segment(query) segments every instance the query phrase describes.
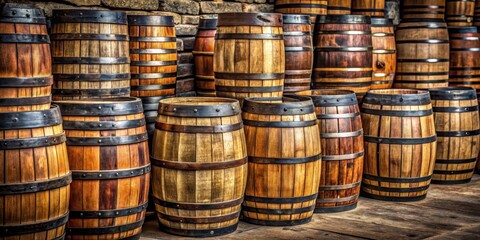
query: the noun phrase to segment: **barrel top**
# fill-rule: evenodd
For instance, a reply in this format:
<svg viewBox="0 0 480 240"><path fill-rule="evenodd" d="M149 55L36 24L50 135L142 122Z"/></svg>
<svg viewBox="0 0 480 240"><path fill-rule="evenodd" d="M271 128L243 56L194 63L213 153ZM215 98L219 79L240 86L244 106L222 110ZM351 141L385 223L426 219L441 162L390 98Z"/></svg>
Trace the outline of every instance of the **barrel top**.
<svg viewBox="0 0 480 240"><path fill-rule="evenodd" d="M60 106L60 109L63 116L113 116L134 114L143 113L143 109L141 100L137 98L131 97L118 97L120 98L96 99L67 100L55 101L54 103Z"/></svg>
<svg viewBox="0 0 480 240"><path fill-rule="evenodd" d="M282 27L283 23L282 14L276 13L219 13L218 16L218 22L217 27L222 26L263 26L278 27Z"/></svg>
<svg viewBox="0 0 480 240"><path fill-rule="evenodd" d="M42 24L46 24L46 21L43 10L35 7L31 4L8 3L0 5L1 10L0 13L0 22L11 23L21 23Z"/></svg>
<svg viewBox="0 0 480 240"><path fill-rule="evenodd" d="M380 27L384 26L385 27L389 27L394 26L393 21L391 19L383 18L371 18L371 25L376 27Z"/></svg>
<svg viewBox="0 0 480 240"><path fill-rule="evenodd" d="M321 23L342 24L369 24L371 23L371 19L369 16L359 15L323 15L317 17L316 23Z"/></svg>
<svg viewBox="0 0 480 240"><path fill-rule="evenodd" d="M426 105L430 103L430 97L429 92L425 90L403 89L383 89L379 90L370 90L363 99L363 103L378 105L406 106Z"/></svg>
<svg viewBox="0 0 480 240"><path fill-rule="evenodd" d="M283 23L286 24L311 24L310 16L309 15L295 14L283 14Z"/></svg>
<svg viewBox="0 0 480 240"><path fill-rule="evenodd" d="M316 89L314 90L310 90L302 91L294 93L296 95L307 96L311 98L313 102L316 107L339 106L346 106L359 104L358 103L356 95L354 91L346 90L321 89Z"/></svg>
<svg viewBox="0 0 480 240"><path fill-rule="evenodd" d="M198 29L205 30L214 30L218 27L217 26L218 19L200 19L199 22Z"/></svg>
<svg viewBox="0 0 480 240"><path fill-rule="evenodd" d="M239 115L241 112L239 101L235 99L214 97L179 97L175 98L170 98L161 100L159 104L158 111L158 115L163 115L179 117L206 118L217 117L225 117Z"/></svg>
<svg viewBox="0 0 480 240"><path fill-rule="evenodd" d="M19 112L10 112L0 113L0 130L23 129L36 128L52 126L58 125L62 123L62 120L58 105L52 105L50 109L46 110L35 111Z"/></svg>
<svg viewBox="0 0 480 240"><path fill-rule="evenodd" d="M433 100L472 100L477 99L476 90L470 87L457 86L455 87L449 87L437 88L429 89L431 98Z"/></svg>
<svg viewBox="0 0 480 240"><path fill-rule="evenodd" d="M128 24L132 26L174 26L174 20L172 16L167 16L139 15L128 15Z"/></svg>
<svg viewBox="0 0 480 240"><path fill-rule="evenodd" d="M65 9L63 10L53 10L52 22L55 23L103 23L120 24L127 25L127 16L125 12L116 11L100 10L75 9Z"/></svg>
<svg viewBox="0 0 480 240"><path fill-rule="evenodd" d="M450 34L459 33L477 33L477 27L473 26L468 26L470 27L448 27L448 30Z"/></svg>
<svg viewBox="0 0 480 240"><path fill-rule="evenodd" d="M264 115L300 115L312 113L314 112L314 106L311 98L305 96L293 95L282 97L276 97L254 98L245 98L243 104L242 110L247 113L259 114Z"/></svg>

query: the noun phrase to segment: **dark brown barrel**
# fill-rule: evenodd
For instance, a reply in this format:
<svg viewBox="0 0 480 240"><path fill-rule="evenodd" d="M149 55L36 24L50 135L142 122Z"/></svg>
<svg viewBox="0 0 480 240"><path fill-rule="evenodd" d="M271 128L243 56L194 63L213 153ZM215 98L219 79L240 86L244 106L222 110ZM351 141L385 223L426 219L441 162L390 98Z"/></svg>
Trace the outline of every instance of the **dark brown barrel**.
<svg viewBox="0 0 480 240"><path fill-rule="evenodd" d="M351 13L352 0L328 0L327 13L327 15L350 15Z"/></svg>
<svg viewBox="0 0 480 240"><path fill-rule="evenodd" d="M197 91L198 96L215 96L215 83L213 67L213 62L214 48L217 20L218 19L200 19L197 33L195 39L194 48L193 52L195 64L195 80Z"/></svg>
<svg viewBox="0 0 480 240"><path fill-rule="evenodd" d="M283 32L283 25L282 14L268 13L223 13L218 15L219 16L215 41L214 68L216 91L217 96L231 98L235 98L241 101L247 97L277 97L282 96L283 92L285 68L285 54Z"/></svg>
<svg viewBox="0 0 480 240"><path fill-rule="evenodd" d="M445 19L448 26L472 26L473 22L474 13L475 5L475 0L446 0L446 10Z"/></svg>
<svg viewBox="0 0 480 240"><path fill-rule="evenodd" d="M365 196L380 200L393 201L417 201L425 198L432 178L436 155L436 137L434 120L430 97L428 91L407 89L384 89L369 91L363 101L361 113L363 122L365 149L364 166L362 181L362 192Z"/></svg>
<svg viewBox="0 0 480 240"><path fill-rule="evenodd" d="M53 83L50 47L50 40L47 31L45 16L42 10L29 5L8 3L0 6L0 112L18 112L23 111L46 110L50 108L51 96L51 86Z"/></svg>
<svg viewBox="0 0 480 240"><path fill-rule="evenodd" d="M357 97L361 99L370 88L372 77L372 37L370 24L371 22L370 17L357 15L331 15L333 16L319 17L315 26L315 37L314 44L315 48L313 73L312 82L312 88L317 89L344 89L356 91Z"/></svg>
<svg viewBox="0 0 480 240"><path fill-rule="evenodd" d="M432 183L441 184L459 184L469 182L472 178L479 153L480 135L479 110L476 93L474 89L467 87L448 87L444 88L429 89L432 101L437 139L437 148L435 166L433 173Z"/></svg>
<svg viewBox="0 0 480 240"><path fill-rule="evenodd" d="M310 15L312 26L312 32L314 26L312 25L316 22L316 17L320 15L327 15L328 0L311 0L307 1L301 0L276 0L274 6L275 12L286 14L305 14Z"/></svg>
<svg viewBox="0 0 480 240"><path fill-rule="evenodd" d="M395 41L394 26L392 21L384 18L371 18L372 24L371 26L372 32L373 59L372 60L373 72L371 89L384 89L392 87L395 76L397 60L396 57L396 48Z"/></svg>
<svg viewBox="0 0 480 240"><path fill-rule="evenodd" d="M448 85L449 65L449 40L447 28L445 22L442 20L406 19L404 19L397 28L396 34L397 60L397 70L394 85L395 88L424 89L440 87L445 87Z"/></svg>
<svg viewBox="0 0 480 240"><path fill-rule="evenodd" d="M310 25L311 25L309 16L305 15L299 15L283 14L283 29L285 45L285 72L284 93L306 90L310 89L313 61L313 56L312 37L310 29Z"/></svg>
<svg viewBox="0 0 480 240"><path fill-rule="evenodd" d="M479 25L480 27L480 1L475 1L475 8L474 12L473 25L478 27Z"/></svg>
<svg viewBox="0 0 480 240"><path fill-rule="evenodd" d="M400 2L401 20L408 19L432 19L443 20L445 17L445 12L446 0L401 0Z"/></svg>
<svg viewBox="0 0 480 240"><path fill-rule="evenodd" d="M294 93L298 95L311 97L315 106L315 111L318 121L322 146L322 163L319 190L315 211L317 213L326 213L346 211L356 208L359 196L363 167L364 145L362 124L359 108L355 92L346 90L312 90Z"/></svg>
<svg viewBox="0 0 480 240"><path fill-rule="evenodd" d="M129 39L126 13L100 10L71 10L53 10L51 37L52 43L53 73L55 82L53 92L54 100L58 100L94 98L107 98L130 95L130 63L128 43Z"/></svg>
<svg viewBox="0 0 480 240"><path fill-rule="evenodd" d="M352 7L351 14L356 15L364 15L374 17L379 17L383 18L385 14L385 0L353 0L352 3Z"/></svg>

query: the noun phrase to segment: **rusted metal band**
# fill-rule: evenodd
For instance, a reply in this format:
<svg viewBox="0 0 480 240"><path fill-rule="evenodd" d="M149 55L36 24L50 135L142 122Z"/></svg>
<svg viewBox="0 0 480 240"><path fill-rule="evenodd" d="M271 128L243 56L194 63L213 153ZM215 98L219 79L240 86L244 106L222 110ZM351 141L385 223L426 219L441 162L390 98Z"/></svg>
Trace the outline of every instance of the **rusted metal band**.
<svg viewBox="0 0 480 240"><path fill-rule="evenodd" d="M215 37L216 40L224 39L229 40L241 40L239 39L246 40L283 40L283 34L277 34L257 33L259 34L251 33L244 33L246 34L238 33L233 33L229 34L216 34Z"/></svg>
<svg viewBox="0 0 480 240"><path fill-rule="evenodd" d="M144 222L144 219L141 220L133 223L117 226L102 227L88 228L72 228L68 227L67 230L68 235L95 235L112 234L125 232L137 229L137 228L141 228Z"/></svg>
<svg viewBox="0 0 480 240"><path fill-rule="evenodd" d="M112 121L63 121L63 128L66 130L81 130L94 131L115 130L128 129L133 128L137 128L145 125L145 121L144 117L139 119L126 120Z"/></svg>
<svg viewBox="0 0 480 240"><path fill-rule="evenodd" d="M70 172L68 174L61 177L54 178L36 181L32 182L14 183L8 183L0 185L0 195L13 195L33 193L55 189L57 189L69 185L72 181L72 176Z"/></svg>
<svg viewBox="0 0 480 240"><path fill-rule="evenodd" d="M339 198L322 198L317 199L316 203L328 203L345 202L355 200L359 198L359 194L358 194L347 197Z"/></svg>
<svg viewBox="0 0 480 240"><path fill-rule="evenodd" d="M48 44L50 43L50 39L48 35L36 34L0 34L0 43L6 43L35 44Z"/></svg>
<svg viewBox="0 0 480 240"><path fill-rule="evenodd" d="M50 35L51 39L54 40L86 40L117 41L128 41L129 39L128 35L118 34L101 34L79 33L55 33Z"/></svg>
<svg viewBox="0 0 480 240"><path fill-rule="evenodd" d="M70 219L96 219L111 218L127 216L134 214L140 213L145 210L148 204L148 202L141 204L141 205L129 208L118 209L106 210L90 211L74 210L70 210L70 214L69 215Z"/></svg>
<svg viewBox="0 0 480 240"><path fill-rule="evenodd" d="M18 112L12 112L0 113L0 130L25 129L38 128L54 126L61 124L62 120L58 106L52 105L51 109L38 111Z"/></svg>
<svg viewBox="0 0 480 240"><path fill-rule="evenodd" d="M333 161L350 160L355 159L364 156L364 152L362 151L363 152L359 152L351 154L333 155L323 155L322 158L323 161Z"/></svg>
<svg viewBox="0 0 480 240"><path fill-rule="evenodd" d="M62 144L66 141L65 133L50 136L38 137L26 138L4 139L0 139L0 150L6 150L21 149L41 147L45 147Z"/></svg>
<svg viewBox="0 0 480 240"><path fill-rule="evenodd" d="M0 87L8 88L9 87L34 87L49 86L53 84L53 76L50 76L46 77L16 77L0 78Z"/></svg>
<svg viewBox="0 0 480 240"><path fill-rule="evenodd" d="M179 223L183 223L187 224L191 223L196 224L206 224L221 223L236 219L238 219L240 215L240 211L220 216L204 217L183 217L168 215L157 211L156 213L159 218L172 222Z"/></svg>
<svg viewBox="0 0 480 240"><path fill-rule="evenodd" d="M31 224L25 223L20 224L11 226L7 225L0 226L0 234L4 237L14 236L29 234L33 234L39 232L43 232L64 226L68 221L68 217L69 213L68 212L64 215L50 220L36 222Z"/></svg>
<svg viewBox="0 0 480 240"><path fill-rule="evenodd" d="M155 124L155 128L161 130L170 132L185 133L222 133L231 132L243 129L243 123L241 122L233 124L222 125L208 126L204 126L182 125L170 124L158 122Z"/></svg>
<svg viewBox="0 0 480 240"><path fill-rule="evenodd" d="M95 137L90 138L86 137L67 137L67 146L113 146L133 144L144 142L148 140L147 132L144 133L126 136L117 136Z"/></svg>
<svg viewBox="0 0 480 240"><path fill-rule="evenodd" d="M362 129L355 131L351 132L347 132L329 133L320 133L320 137L323 138L340 138L351 137L355 137L363 135L363 129Z"/></svg>
<svg viewBox="0 0 480 240"><path fill-rule="evenodd" d="M243 122L245 126L263 127L270 128L288 128L307 127L314 126L318 125L316 120L302 121L261 121L244 119Z"/></svg>
<svg viewBox="0 0 480 240"><path fill-rule="evenodd" d="M101 74L57 74L53 73L54 77L56 81L76 81L87 82L85 81L91 82L112 81L130 80L130 74L128 73L123 73Z"/></svg>
<svg viewBox="0 0 480 240"><path fill-rule="evenodd" d="M359 182L355 182L350 184L346 184L332 185L323 185L319 186L319 190L322 191L329 190L327 191L336 190L345 190L355 188L359 186L360 186L361 182L360 180Z"/></svg>
<svg viewBox="0 0 480 240"><path fill-rule="evenodd" d="M248 156L248 161L249 163L262 164L300 164L317 161L322 159L322 155L318 153L318 155L300 158L270 158L264 157Z"/></svg>
<svg viewBox="0 0 480 240"><path fill-rule="evenodd" d="M242 166L247 164L247 156L241 159L225 161L221 162L204 162L200 163L196 162L183 162L163 160L157 159L151 156L150 158L152 165L163 168L171 169L175 170L190 171L212 170L216 170L233 168Z"/></svg>
<svg viewBox="0 0 480 240"><path fill-rule="evenodd" d="M130 178L145 175L151 171L151 165L149 164L144 166L135 168L116 170L109 170L87 171L82 171L72 170L72 178L75 180L110 180L115 179Z"/></svg>
<svg viewBox="0 0 480 240"><path fill-rule="evenodd" d="M276 80L283 79L285 75L284 73L232 73L220 72L216 72L214 73L215 79L225 79L246 80Z"/></svg>
<svg viewBox="0 0 480 240"><path fill-rule="evenodd" d="M126 64L130 63L130 61L129 57L53 57L52 59L52 63L55 64L101 64L99 65L106 64Z"/></svg>
<svg viewBox="0 0 480 240"><path fill-rule="evenodd" d="M196 203L174 202L166 201L156 198L158 197L153 196L155 204L157 204L164 207L176 209L187 210L217 210L239 206L243 201L243 197L240 198L222 202L202 203Z"/></svg>
<svg viewBox="0 0 480 240"><path fill-rule="evenodd" d="M244 200L245 201L260 203L277 204L288 204L301 203L311 201L316 199L317 197L317 193L314 193L314 194L306 196L294 197L267 197L251 196L245 195Z"/></svg>

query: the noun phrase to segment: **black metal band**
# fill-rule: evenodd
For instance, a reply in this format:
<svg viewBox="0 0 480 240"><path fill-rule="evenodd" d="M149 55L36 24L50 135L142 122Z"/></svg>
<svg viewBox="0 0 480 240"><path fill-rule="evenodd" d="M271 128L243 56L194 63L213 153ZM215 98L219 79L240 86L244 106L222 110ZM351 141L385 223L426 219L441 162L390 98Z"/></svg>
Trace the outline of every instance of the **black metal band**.
<svg viewBox="0 0 480 240"><path fill-rule="evenodd" d="M167 27L174 27L174 21L173 16L150 15L129 15L128 18L128 22L129 26L149 26L162 27L160 26Z"/></svg>
<svg viewBox="0 0 480 240"><path fill-rule="evenodd" d="M364 154L363 150L362 152L359 152L351 154L333 155L326 155L322 156L322 161L333 161L348 160L355 159L363 156Z"/></svg>
<svg viewBox="0 0 480 240"><path fill-rule="evenodd" d="M360 186L361 182L360 180L359 182L355 182L351 184L347 184L333 185L323 185L319 186L319 191L326 191L341 190L345 190L355 188L359 186Z"/></svg>
<svg viewBox="0 0 480 240"><path fill-rule="evenodd" d="M53 105L50 109L46 110L37 111L19 112L14 112L0 113L0 130L22 129L46 127L58 125L62 123L62 120L58 106Z"/></svg>
<svg viewBox="0 0 480 240"><path fill-rule="evenodd" d="M470 112L474 112L479 111L479 106L477 105L478 106L462 107L433 107L433 112L437 112L437 113L441 112L450 113L457 113Z"/></svg>
<svg viewBox="0 0 480 240"><path fill-rule="evenodd" d="M376 49L372 50L372 53L375 54L394 54L398 51L395 50L381 49Z"/></svg>
<svg viewBox="0 0 480 240"><path fill-rule="evenodd" d="M13 87L34 87L49 86L53 84L53 79L52 75L47 77L18 77L0 78L0 87L4 88Z"/></svg>
<svg viewBox="0 0 480 240"><path fill-rule="evenodd" d="M314 104L317 107L327 107L348 106L353 106L358 104L357 98L355 93L351 92L353 93L347 93L349 94L342 93L342 95L335 95L335 97L330 97L327 95L311 96Z"/></svg>
<svg viewBox="0 0 480 240"><path fill-rule="evenodd" d="M119 11L95 10L90 10L82 9L76 10L68 9L66 10L53 10L52 22L55 23L109 23L127 25L127 13Z"/></svg>
<svg viewBox="0 0 480 240"><path fill-rule="evenodd" d="M433 173L434 174L448 175L452 175L463 174L472 173L474 172L474 168L470 168L472 169L456 170L434 170Z"/></svg>
<svg viewBox="0 0 480 240"><path fill-rule="evenodd" d="M340 138L351 137L355 137L363 135L363 129L361 129L359 130L350 132L346 132L328 133L320 133L320 137L323 138Z"/></svg>
<svg viewBox="0 0 480 240"><path fill-rule="evenodd" d="M466 131L438 131L436 132L438 137L462 137L479 135L480 133L480 129L476 129L478 130Z"/></svg>
<svg viewBox="0 0 480 240"><path fill-rule="evenodd" d="M354 118L360 116L360 112L356 112L352 113L330 114L317 114L317 119L339 119Z"/></svg>
<svg viewBox="0 0 480 240"><path fill-rule="evenodd" d="M126 64L130 63L130 61L129 57L54 57L52 58L53 64L106 64Z"/></svg>
<svg viewBox="0 0 480 240"><path fill-rule="evenodd" d="M257 33L259 34L251 33L243 33L245 34L239 33L230 33L228 34L217 34L215 35L215 39L226 39L237 40L241 39L250 40L283 40L283 34L277 34Z"/></svg>
<svg viewBox="0 0 480 240"><path fill-rule="evenodd" d="M449 42L449 40L441 39L427 39L425 40L398 40L397 39L396 44L420 44L424 43L433 44L444 44L444 43L448 44Z"/></svg>
<svg viewBox="0 0 480 240"><path fill-rule="evenodd" d="M454 78L469 79L476 78L480 78L480 74L464 74L462 75L449 75L450 80L451 79ZM467 69L470 70L475 70L473 69ZM467 71L466 69L465 71Z"/></svg>
<svg viewBox="0 0 480 240"><path fill-rule="evenodd" d="M132 85L131 88L132 91L141 91L154 90L158 90L175 89L176 88L176 84L165 84L161 85L162 84L158 85Z"/></svg>
<svg viewBox="0 0 480 240"><path fill-rule="evenodd" d="M337 51L342 52L371 52L373 49L373 47L323 47L315 46L315 51L318 52L333 52Z"/></svg>
<svg viewBox="0 0 480 240"><path fill-rule="evenodd" d="M294 197L289 198L281 197L275 197L269 198L271 197L265 197L251 196L245 195L244 200L245 201L260 203L277 204L286 204L301 203L311 201L316 199L317 197L317 193L308 196Z"/></svg>
<svg viewBox="0 0 480 240"><path fill-rule="evenodd" d="M20 183L4 184L0 185L0 195L12 195L32 193L49 190L56 189L69 185L72 181L72 177L71 173L69 173L61 177L42 180L31 182Z"/></svg>
<svg viewBox="0 0 480 240"><path fill-rule="evenodd" d="M309 47L285 47L285 52L300 52L309 51L313 51L313 48Z"/></svg>
<svg viewBox="0 0 480 240"><path fill-rule="evenodd" d="M48 35L32 34L0 34L0 43L15 43L36 44L49 44L50 40Z"/></svg>
<svg viewBox="0 0 480 240"><path fill-rule="evenodd" d="M356 194L351 196L339 198L319 198L316 200L317 204L320 203L320 204L325 203L331 203L346 202L356 200L359 198L359 194Z"/></svg>
<svg viewBox="0 0 480 240"><path fill-rule="evenodd" d="M138 114L143 112L141 100L137 98L131 97L125 97L121 98L116 98L111 102L107 99L97 101L96 99L89 101L70 102L69 100L65 101L58 101L54 103L59 106L63 116L114 116L125 115ZM104 103L102 102L107 101Z"/></svg>
<svg viewBox="0 0 480 240"><path fill-rule="evenodd" d="M158 109L158 113L162 115L177 117L224 117L237 115L241 113L240 106L238 100L228 99L221 99L220 101L216 99L210 101L216 101L216 105L198 106L193 106L178 104L172 104L164 103L160 102ZM209 101L210 98L205 98L205 100L200 98L192 98L192 102L196 100L201 101ZM158 103L155 98L154 102Z"/></svg>
<svg viewBox="0 0 480 240"><path fill-rule="evenodd" d="M270 121L261 121L244 119L243 122L245 126L263 127L272 128L288 128L305 127L316 126L317 124L317 120L301 121L274 121L276 122Z"/></svg>
<svg viewBox="0 0 480 240"><path fill-rule="evenodd" d="M232 168L239 167L247 164L248 157L246 157L239 159L220 162L184 162L164 160L157 159L151 156L150 158L152 165L163 168L185 171L213 170L227 169Z"/></svg>
<svg viewBox="0 0 480 240"><path fill-rule="evenodd" d="M66 137L64 133L56 135L41 137L25 138L5 139L1 139L0 142L0 150L6 150L21 149L41 147L45 147L49 146L58 145L65 142L66 141Z"/></svg>
<svg viewBox="0 0 480 240"><path fill-rule="evenodd" d="M67 228L67 231L68 235L98 235L109 234L120 233L130 231L139 228L143 225L144 221L144 219L141 220L133 223L117 226L106 227L86 228Z"/></svg>
<svg viewBox="0 0 480 240"><path fill-rule="evenodd" d="M130 94L130 87L125 87L127 88L117 88L95 89L52 89L52 94L56 95L73 96L93 96L97 97L106 96L126 96Z"/></svg>
<svg viewBox="0 0 480 240"><path fill-rule="evenodd" d="M133 61L129 64L132 66L171 66L169 65L175 66L177 65L177 61Z"/></svg>
<svg viewBox="0 0 480 240"><path fill-rule="evenodd" d="M116 130L134 128L140 127L146 125L144 117L139 119L128 120L110 121L63 121L63 128L66 130L91 130L95 131L112 130Z"/></svg>
<svg viewBox="0 0 480 240"><path fill-rule="evenodd" d="M449 62L449 59L436 59L430 58L432 59L397 59L397 62L404 63L423 63L445 63ZM449 72L445 73L448 74L448 73Z"/></svg>
<svg viewBox="0 0 480 240"><path fill-rule="evenodd" d="M432 109L424 110L407 110L403 111L399 110L388 110L376 109L362 108L361 112L365 114L377 115L382 116L388 116L409 117L418 117L429 116L433 114L433 110Z"/></svg>
<svg viewBox="0 0 480 240"><path fill-rule="evenodd" d="M277 80L282 79L286 76L285 75L284 73L232 73L220 72L216 72L214 73L215 79L229 79L250 80Z"/></svg>
<svg viewBox="0 0 480 240"><path fill-rule="evenodd" d="M431 98L433 100L475 100L478 98L474 89L469 87L444 87L442 88L437 88L429 89Z"/></svg>
<svg viewBox="0 0 480 240"><path fill-rule="evenodd" d="M56 81L80 81L84 82L86 81L90 82L109 81L130 80L130 74L128 73L113 73L111 74L53 74Z"/></svg>
<svg viewBox="0 0 480 240"><path fill-rule="evenodd" d="M261 208L251 207L244 205L242 205L242 211L245 212L251 212L264 214L279 215L285 215L296 214L307 213L313 211L315 207L314 203L312 206L300 208L290 209L267 209Z"/></svg>
<svg viewBox="0 0 480 240"><path fill-rule="evenodd" d="M400 197L396 197L377 195L373 194L362 191L361 194L363 196L374 199L386 201L405 202L409 202L418 201L422 200L426 198L426 194L418 196Z"/></svg>
<svg viewBox="0 0 480 240"><path fill-rule="evenodd" d="M159 218L163 220L166 220L172 222L179 223L183 223L187 224L191 223L196 224L202 224L219 223L226 222L231 220L238 219L240 215L240 211L235 212L228 214L219 216L203 217L184 217L174 216L162 213L157 211L156 213Z"/></svg>
<svg viewBox="0 0 480 240"><path fill-rule="evenodd" d="M436 184L446 184L444 185L460 184L469 183L471 180L471 178L467 178L469 179L455 180L434 180L432 179L431 183Z"/></svg>
<svg viewBox="0 0 480 240"><path fill-rule="evenodd" d="M444 24L429 24L427 23L426 25L414 26L399 26L397 27L397 31L401 30L412 29L443 29L447 30L447 26ZM406 20L401 20L404 21ZM443 22L443 19L442 20Z"/></svg>
<svg viewBox="0 0 480 240"><path fill-rule="evenodd" d="M87 171L82 171L72 170L72 178L75 180L110 180L115 179L130 178L145 175L151 171L151 165L149 164L144 166L135 168L116 170L109 170Z"/></svg>
<svg viewBox="0 0 480 240"><path fill-rule="evenodd" d="M435 136L420 138L382 138L370 136L364 136L364 141L367 142L377 143L382 144L390 144L407 145L420 144L424 144L436 142L437 138L435 134Z"/></svg>
<svg viewBox="0 0 480 240"><path fill-rule="evenodd" d="M104 41L102 40L109 41L127 41L129 40L128 35L118 34L100 34L80 33L55 33L50 35L52 40L97 40Z"/></svg>
<svg viewBox="0 0 480 240"><path fill-rule="evenodd" d="M396 78L395 83L400 84L429 84L444 83L448 83L448 79L436 80L406 80ZM423 74L419 74L420 77ZM426 75L428 75L427 73Z"/></svg>
<svg viewBox="0 0 480 240"><path fill-rule="evenodd" d="M139 213L145 210L148 204L148 202L145 203L135 207L119 209L105 210L91 211L71 210L69 215L70 219L97 219L121 217Z"/></svg>
<svg viewBox="0 0 480 240"><path fill-rule="evenodd" d="M436 159L435 164L459 164L472 163L477 161L477 158L472 158L470 159Z"/></svg>
<svg viewBox="0 0 480 240"><path fill-rule="evenodd" d="M269 226L291 226L309 223L312 220L312 216L305 218L294 220L261 220L247 217L244 215L242 219L243 221L254 224L258 225Z"/></svg>
<svg viewBox="0 0 480 240"><path fill-rule="evenodd" d="M177 53L177 49L130 49L130 54L170 54Z"/></svg>
<svg viewBox="0 0 480 240"><path fill-rule="evenodd" d="M112 146L123 145L134 144L144 142L148 140L147 132L139 134L126 136L117 136L95 137L90 138L70 137L67 138L67 146Z"/></svg>
<svg viewBox="0 0 480 240"><path fill-rule="evenodd" d="M315 210L314 213L334 213L348 211L356 208L357 206L358 200L357 202L350 204L346 205L334 206L330 207L320 206L317 205Z"/></svg>
<svg viewBox="0 0 480 240"><path fill-rule="evenodd" d="M397 72L399 73L394 73L398 76L440 76L447 75L450 73L448 72ZM413 81L418 82L422 82L425 80L411 80ZM437 81L439 80L435 80L433 81ZM447 79L446 79L447 81L449 80ZM445 80L440 80L443 81Z"/></svg>
<svg viewBox="0 0 480 240"><path fill-rule="evenodd" d="M348 30L323 30L319 31L316 31L315 34L318 35L333 34L337 34L354 35L370 35L373 33L370 31L366 31Z"/></svg>
<svg viewBox="0 0 480 240"><path fill-rule="evenodd" d="M432 176L433 175L422 177L410 178L404 177L406 178L396 178L384 177L376 176L368 174L363 174L363 179L367 179L369 180L382 182L401 183L418 183L425 182L431 180Z"/></svg>
<svg viewBox="0 0 480 240"><path fill-rule="evenodd" d="M308 114L316 112L310 98L305 96L293 95L282 97L275 97L253 98L245 98L244 101L242 110L247 113L266 115L303 115ZM278 101L281 103L271 103L271 101ZM312 120L309 124L314 125Z"/></svg>
<svg viewBox="0 0 480 240"><path fill-rule="evenodd" d="M425 191L428 190L428 189L430 185L429 184L425 186L417 187L396 188L388 187L376 186L364 183L362 183L362 188L367 188L367 189L385 192L406 193L415 192Z"/></svg>
<svg viewBox="0 0 480 240"><path fill-rule="evenodd" d="M243 197L241 198L235 199L228 201L223 202L203 203L190 203L170 202L162 200L159 199L154 196L153 198L155 203L161 206L168 208L178 209L185 210L217 210L239 206L243 201Z"/></svg>
<svg viewBox="0 0 480 240"><path fill-rule="evenodd" d="M31 5L20 4L14 3L7 3L2 6L2 10L0 20L0 22L11 23L20 23L41 24L46 24L46 20L45 18L43 9L36 8Z"/></svg>
<svg viewBox="0 0 480 240"><path fill-rule="evenodd" d="M284 88L283 86L260 87L249 87L229 86L225 86L215 85L215 87L216 91L221 92L229 92L248 93L261 93L278 92L282 92Z"/></svg>
<svg viewBox="0 0 480 240"><path fill-rule="evenodd" d="M64 225L68 222L68 211L66 214L57 218L49 220L37 222L36 223L28 224L23 223L21 224L10 226L6 225L0 226L0 233L2 237L15 236L33 233L47 231L53 229L58 228Z"/></svg>
<svg viewBox="0 0 480 240"><path fill-rule="evenodd" d="M155 126L156 128L157 129L170 132L185 133L222 133L231 132L243 129L243 123L241 122L233 124L220 125L210 126L204 126L184 125L180 125L163 123L157 122Z"/></svg>
<svg viewBox="0 0 480 240"><path fill-rule="evenodd" d="M431 103L430 96L427 91L421 91L417 94L378 94L374 93L374 91L369 92L371 93L367 93L366 97L363 99L363 103L378 105L402 106L410 106L427 105Z"/></svg>
<svg viewBox="0 0 480 240"><path fill-rule="evenodd" d="M284 32L284 36L310 36L311 34L311 32L307 31L309 32L295 31L290 31L288 32Z"/></svg>
<svg viewBox="0 0 480 240"><path fill-rule="evenodd" d="M49 104L51 101L51 96L47 95L49 96L35 97L15 98L0 98L0 106L12 106L31 105L36 105Z"/></svg>
<svg viewBox="0 0 480 240"><path fill-rule="evenodd" d="M322 155L318 153L318 155L301 158L270 158L264 157L248 156L248 161L249 163L260 164L300 164L317 161L322 159Z"/></svg>
<svg viewBox="0 0 480 240"><path fill-rule="evenodd" d="M159 221L159 228L160 230L171 234L183 236L196 237L212 237L225 235L233 232L237 230L238 223L236 223L230 226L222 228L209 229L201 230L188 230L182 229L172 228L163 224Z"/></svg>
<svg viewBox="0 0 480 240"><path fill-rule="evenodd" d="M338 77L345 81L346 82L312 82L312 87L315 88L320 88L320 89L326 86L336 87L341 86L350 87L354 87L371 86L371 81L363 82L353 82L354 79L343 77ZM369 71L369 74L370 76L366 78L370 78L372 73L373 72ZM357 96L361 94L360 93L356 93Z"/></svg>
<svg viewBox="0 0 480 240"><path fill-rule="evenodd" d="M176 37L135 37L131 36L130 38L130 42L176 42Z"/></svg>

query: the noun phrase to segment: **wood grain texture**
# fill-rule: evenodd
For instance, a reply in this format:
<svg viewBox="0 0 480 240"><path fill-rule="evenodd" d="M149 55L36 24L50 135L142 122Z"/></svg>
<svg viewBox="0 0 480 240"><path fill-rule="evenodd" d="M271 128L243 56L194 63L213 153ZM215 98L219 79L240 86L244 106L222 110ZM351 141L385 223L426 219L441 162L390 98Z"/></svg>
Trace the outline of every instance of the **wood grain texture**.
<svg viewBox="0 0 480 240"><path fill-rule="evenodd" d="M389 20L379 19L372 19L372 24L371 28L372 32L372 43L373 51L372 49L373 57L372 62L373 72L371 89L384 89L392 87L397 66L396 51L394 27L393 23Z"/></svg>
<svg viewBox="0 0 480 240"><path fill-rule="evenodd" d="M351 14L351 12L352 0L328 0L327 13L327 15L347 15Z"/></svg>
<svg viewBox="0 0 480 240"><path fill-rule="evenodd" d="M217 19L200 19L199 26L195 40L193 54L194 54L195 78L195 82L198 96L215 96L215 82L213 65L214 57L215 38Z"/></svg>
<svg viewBox="0 0 480 240"><path fill-rule="evenodd" d="M445 14L446 0L403 0L399 2L401 3L400 7L401 19L445 19Z"/></svg>
<svg viewBox="0 0 480 240"><path fill-rule="evenodd" d="M385 0L352 0L352 5L351 14L356 15L363 15L375 17L379 17L383 18L385 14Z"/></svg>
<svg viewBox="0 0 480 240"><path fill-rule="evenodd" d="M446 0L446 9L445 20L448 26L472 26L473 22L474 13L475 7L475 0L468 0L464 1L458 0Z"/></svg>
<svg viewBox="0 0 480 240"><path fill-rule="evenodd" d="M318 15L327 15L328 0L306 0L308 1L302 0L276 0L274 6L275 12L286 14L306 14L310 15L311 23L311 29L313 32L314 24Z"/></svg>
<svg viewBox="0 0 480 240"><path fill-rule="evenodd" d="M474 15L473 22L473 26L480 26L480 1L475 1Z"/></svg>

